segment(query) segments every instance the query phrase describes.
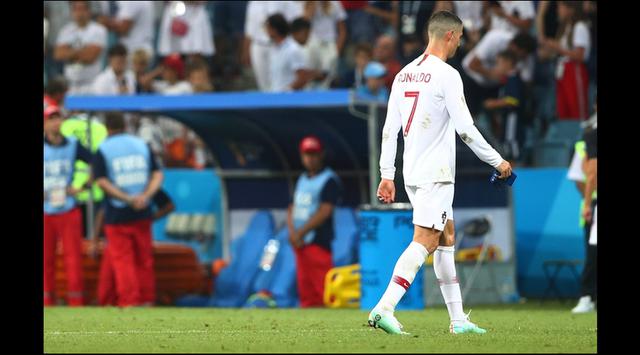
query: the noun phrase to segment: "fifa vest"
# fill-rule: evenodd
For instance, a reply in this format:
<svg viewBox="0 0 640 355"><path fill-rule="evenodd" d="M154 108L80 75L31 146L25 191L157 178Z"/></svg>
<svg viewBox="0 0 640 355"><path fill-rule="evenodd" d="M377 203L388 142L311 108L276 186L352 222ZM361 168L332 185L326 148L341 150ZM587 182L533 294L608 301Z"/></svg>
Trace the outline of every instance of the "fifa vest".
<svg viewBox="0 0 640 355"><path fill-rule="evenodd" d="M74 198L66 195L66 189L71 183L73 175L73 164L76 159L77 147L78 142L74 137L68 137L64 145L58 146L53 146L44 141L44 190L45 194L44 209L44 214L60 214L68 211L75 207L75 202Z"/></svg>
<svg viewBox="0 0 640 355"><path fill-rule="evenodd" d="M131 135L122 133L108 138L99 146L99 151L103 156L105 161L107 176L112 183L127 194L132 195L137 195L143 193L150 178L151 159L150 152L145 142L141 139ZM108 201L113 207L120 208L128 206L124 201L108 197Z"/></svg>
<svg viewBox="0 0 640 355"><path fill-rule="evenodd" d="M329 179L338 177L331 168L326 168L318 174L309 178L307 174L302 174L297 181L294 194L292 216L293 214L293 223L296 230L302 227L310 218L314 214L318 211L321 201L321 196L322 190ZM315 237L315 229L306 234L303 238L305 244L311 243Z"/></svg>

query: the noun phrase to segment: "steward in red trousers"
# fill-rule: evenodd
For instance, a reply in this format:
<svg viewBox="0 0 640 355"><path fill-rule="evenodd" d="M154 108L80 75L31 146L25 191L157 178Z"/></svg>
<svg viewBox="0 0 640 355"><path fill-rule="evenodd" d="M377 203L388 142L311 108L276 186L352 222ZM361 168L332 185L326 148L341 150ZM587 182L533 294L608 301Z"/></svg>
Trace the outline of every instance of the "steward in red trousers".
<svg viewBox="0 0 640 355"><path fill-rule="evenodd" d="M74 196L78 191L71 186L75 163L77 159L90 163L93 155L74 138L65 138L59 130L63 120L59 107L50 105L44 110L44 260L44 306L51 306L55 304L55 268L57 241L61 240L67 283L67 304L71 306L83 306L82 243L82 224L80 211L76 206Z"/></svg>
<svg viewBox="0 0 640 355"><path fill-rule="evenodd" d="M334 207L339 202L341 191L341 184L337 175L329 168L324 166L324 150L321 142L316 136L307 136L300 143L300 151L303 165L306 171L299 178L296 184L294 198L288 209L288 217L289 239L296 253L297 286L301 307L323 307L323 300L325 275L333 266L331 243L334 237L333 216Z"/></svg>
<svg viewBox="0 0 640 355"><path fill-rule="evenodd" d="M110 305L117 305L117 293L115 277L113 265L109 256L105 249L101 259L97 292L98 296L98 304L103 306ZM152 199L152 205L156 207L153 213L153 222L164 217L175 210L175 206L169 195L161 188ZM102 228L104 217L104 207L97 213L95 231L93 240L97 242L99 233Z"/></svg>
<svg viewBox="0 0 640 355"><path fill-rule="evenodd" d="M105 253L109 255L115 275L118 306L124 307L151 304L155 303L155 278L153 266L153 254L151 228L152 212L149 203L162 184L163 176L149 146L140 138L124 133L125 123L122 114L116 111L106 114L105 124L108 132L108 138L99 146L94 165L94 175L97 183L105 192L107 196L104 215L105 234L107 241Z"/></svg>

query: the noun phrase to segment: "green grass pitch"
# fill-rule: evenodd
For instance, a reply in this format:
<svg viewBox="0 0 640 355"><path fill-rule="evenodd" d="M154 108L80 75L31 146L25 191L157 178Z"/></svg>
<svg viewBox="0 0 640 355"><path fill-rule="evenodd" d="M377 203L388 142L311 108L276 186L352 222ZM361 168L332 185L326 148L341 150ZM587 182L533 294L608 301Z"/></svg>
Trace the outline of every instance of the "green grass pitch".
<svg viewBox="0 0 640 355"><path fill-rule="evenodd" d="M431 308L421 311L397 311L396 315L411 336L393 336L366 326L367 312L359 310L333 309L230 309L205 308L102 308L90 307L80 308L54 307L44 309L44 351L48 353L69 352L81 353L102 352L210 352L325 352L340 353L344 352L417 353L440 352L596 352L597 336L596 313L573 315L569 311L573 304L541 304L532 301L525 304L505 306L472 306L471 320L489 331L483 335L474 334L454 335L448 333L448 315L445 307Z"/></svg>

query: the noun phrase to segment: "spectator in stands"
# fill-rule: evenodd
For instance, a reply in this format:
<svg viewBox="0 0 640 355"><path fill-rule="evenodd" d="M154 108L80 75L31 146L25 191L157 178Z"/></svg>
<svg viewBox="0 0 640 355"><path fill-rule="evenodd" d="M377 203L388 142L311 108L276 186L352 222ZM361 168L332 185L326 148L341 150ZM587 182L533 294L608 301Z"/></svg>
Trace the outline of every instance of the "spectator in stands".
<svg viewBox="0 0 640 355"><path fill-rule="evenodd" d="M135 92L140 93L151 92L151 84L153 77L148 76L149 71L148 70L150 61L150 57L145 49L137 49L131 57L132 69L135 76L136 83L136 87Z"/></svg>
<svg viewBox="0 0 640 355"><path fill-rule="evenodd" d="M319 40L311 35L311 23L306 19L301 17L294 20L291 25L291 36L302 48L304 54L309 77L309 82L305 88L308 89L328 89L335 75L336 67L336 63L335 58L331 58L324 55L324 47Z"/></svg>
<svg viewBox="0 0 640 355"><path fill-rule="evenodd" d="M347 16L345 22L348 38L347 44L352 43L372 43L379 34L377 33L376 29L372 25L373 15L364 10L368 5L368 1L350 1L342 0L341 4Z"/></svg>
<svg viewBox="0 0 640 355"><path fill-rule="evenodd" d="M398 9L399 1L369 1L363 10L372 16L372 20L369 26L373 26L375 29L377 34L387 34L395 37L399 11Z"/></svg>
<svg viewBox="0 0 640 355"><path fill-rule="evenodd" d="M495 65L497 57L497 54L507 49L516 54L518 61L518 68L521 78L526 82L530 79L529 74L525 74L529 69L530 55L535 51L535 40L529 34L521 33L514 35L508 32L501 30L491 30L485 34L478 44L472 51L467 54L462 63L464 70L465 88L470 93L467 95L469 108L472 115L476 115L479 111L485 99L491 97L496 97L501 76L496 69Z"/></svg>
<svg viewBox="0 0 640 355"><path fill-rule="evenodd" d="M158 162L163 166L165 166L164 162L165 148L164 150L165 142L165 136L163 131L158 122L158 117L154 116L145 116L147 115L139 117L135 122L135 129L136 135L145 141L150 147L153 154Z"/></svg>
<svg viewBox="0 0 640 355"><path fill-rule="evenodd" d="M464 44L464 51L467 52L473 48L479 41L481 37L481 31L484 26L484 22L482 13L484 7L483 2L477 1L453 1L455 13L462 21L464 26L463 37L465 39Z"/></svg>
<svg viewBox="0 0 640 355"><path fill-rule="evenodd" d="M364 70L364 76L366 80L366 85L359 87L356 92L360 97L372 99L376 99L380 101L387 102L389 95L389 91L386 87L384 81L386 73L386 68L380 63L371 60L366 66Z"/></svg>
<svg viewBox="0 0 640 355"><path fill-rule="evenodd" d="M273 43L270 52L270 92L277 92L297 90L302 89L308 82L310 77L307 70L307 66L302 48L298 43L289 36L290 29L288 24L284 17L280 14L276 14L268 17L266 23L267 31Z"/></svg>
<svg viewBox="0 0 640 355"><path fill-rule="evenodd" d="M360 43L355 47L354 56L355 67L354 67L343 74L340 80L340 87L358 88L366 84L364 76L364 69L368 63L372 60L373 54L373 47L368 43Z"/></svg>
<svg viewBox="0 0 640 355"><path fill-rule="evenodd" d="M98 304L104 306L114 306L118 305L117 290L115 274L112 261L105 246L100 263L97 291ZM156 221L166 216L175 210L175 206L169 195L161 187L153 197L151 202L151 206L154 210L152 220ZM91 248L94 253L98 250L98 242L103 230L105 207L103 203L97 215L95 222L95 226L92 239L92 246ZM154 305L151 301L142 305L149 306Z"/></svg>
<svg viewBox="0 0 640 355"><path fill-rule="evenodd" d="M556 77L556 98L557 114L559 119L582 120L588 118L588 91L589 79L586 65L591 49L591 38L588 26L583 19L581 2L571 1L559 1L557 8L558 17L560 22L557 39L546 39L542 45L560 56L557 64Z"/></svg>
<svg viewBox="0 0 640 355"><path fill-rule="evenodd" d="M110 135L100 146L93 165L95 179L106 195L104 222L107 241L107 251L114 267L116 282L118 305L122 307L143 305L155 302L155 282L151 230L151 222L152 214L149 203L162 184L163 175L147 144L139 138L124 133L125 125L124 118L121 113L111 112L106 115L105 122Z"/></svg>
<svg viewBox="0 0 640 355"><path fill-rule="evenodd" d="M493 135L498 138L503 149L505 159L512 160L518 160L520 157L520 142L522 142L524 131L521 122L523 118L522 108L524 85L521 79L516 66L518 60L515 54L507 50L498 54L496 64L496 71L501 77L501 84L497 98L491 98L484 101L484 108L492 113Z"/></svg>
<svg viewBox="0 0 640 355"><path fill-rule="evenodd" d="M490 29L500 29L511 33L515 35L520 32L529 32L534 22L535 16L536 16L533 1L488 1L488 11L491 17L490 24Z"/></svg>
<svg viewBox="0 0 640 355"><path fill-rule="evenodd" d="M67 286L67 304L71 306L80 306L84 304L83 295L82 262L82 227L81 214L75 203L75 196L79 190L72 187L71 183L74 171L74 162L77 158L89 163L92 159L92 154L73 138L65 138L60 131L63 118L59 108L55 106L48 106L44 112L44 253L44 306L55 306L55 284L56 254L58 239L63 245L62 253L66 270Z"/></svg>
<svg viewBox="0 0 640 355"><path fill-rule="evenodd" d="M401 64L396 58L396 47L394 38L387 35L382 35L377 40L373 52L373 59L386 67L387 71L385 79L385 84L390 91L395 76L402 68Z"/></svg>
<svg viewBox="0 0 640 355"><path fill-rule="evenodd" d="M247 1L208 1L207 5L213 21L212 26L214 33L214 41L217 53L213 58L213 62L210 67L212 71L211 74L216 78L217 82L213 82L214 86L218 86L222 90L236 90L240 89L242 79L241 64L238 59L241 55L242 45L244 34L244 29Z"/></svg>
<svg viewBox="0 0 640 355"><path fill-rule="evenodd" d="M280 13L289 23L303 15L303 9L300 2L288 1L249 1L247 7L245 19L245 35L242 50L241 61L245 67L251 66L256 80L257 86L260 91L269 91L271 87L270 78L270 49L272 45L271 41L264 24L269 16Z"/></svg>
<svg viewBox="0 0 640 355"><path fill-rule="evenodd" d="M138 50L144 50L150 58L154 53L153 47L154 25L154 9L152 1L117 1L117 14L113 17L105 16L101 17L102 23L108 30L116 33L119 37L119 42L123 44L127 49L127 53L131 56Z"/></svg>
<svg viewBox="0 0 640 355"><path fill-rule="evenodd" d="M211 24L203 1L172 1L165 5L162 21L159 29L158 50L159 55L163 56L167 56L173 53L177 53L191 57L198 56L212 56L215 52Z"/></svg>
<svg viewBox="0 0 640 355"><path fill-rule="evenodd" d="M54 58L54 53L57 41L59 37L61 29L70 22L72 21L70 6L69 1L47 1L44 1L44 16L49 24L47 34L45 41L45 65L47 76L47 80L58 75L63 75L64 71L64 62L58 60ZM89 1L90 13L94 13L99 7L96 1Z"/></svg>
<svg viewBox="0 0 640 355"><path fill-rule="evenodd" d="M90 92L93 79L101 72L101 57L107 44L107 30L101 25L91 20L91 14L88 1L70 1L73 22L69 23L62 28L57 39L54 54L55 59L64 62L64 74L69 83L69 94L84 94Z"/></svg>
<svg viewBox="0 0 640 355"><path fill-rule="evenodd" d="M415 35L408 35L402 45L402 58L405 58L402 63L403 67L414 60L424 52L424 48L422 47L422 43L420 40L419 36Z"/></svg>
<svg viewBox="0 0 640 355"><path fill-rule="evenodd" d="M56 106L62 109L64 103L64 99L67 92L68 88L67 82L64 77L60 76L49 80L45 88L44 103L44 110L49 106Z"/></svg>
<svg viewBox="0 0 640 355"><path fill-rule="evenodd" d="M423 47L426 47L428 40L426 33L426 25L438 1L401 1L399 4L398 18L397 22L398 28L397 32L398 34L397 40L399 44L399 48L402 48L407 36L415 35L419 36ZM401 58L404 60L408 60L408 58Z"/></svg>
<svg viewBox="0 0 640 355"><path fill-rule="evenodd" d="M108 57L109 65L101 74L96 77L92 87L92 93L96 95L124 95L136 93L136 79L135 74L131 70L127 68L127 50L125 46L121 44L117 44L108 50Z"/></svg>
<svg viewBox="0 0 640 355"><path fill-rule="evenodd" d="M192 88L194 93L213 92L214 88L209 78L209 70L206 62L202 60L198 59L193 59L187 66L186 73L187 71L187 79Z"/></svg>
<svg viewBox="0 0 640 355"><path fill-rule="evenodd" d="M347 38L345 21L346 19L346 12L339 1L304 1L304 12L303 17L311 22L311 35L319 41L323 49L324 56L323 61L336 63L337 58L342 52Z"/></svg>
<svg viewBox="0 0 640 355"><path fill-rule="evenodd" d="M324 282L326 273L333 267L331 244L334 237L333 222L333 212L340 199L341 193L341 184L338 177L332 170L324 165L324 149L320 140L314 136L307 136L300 143L299 148L303 165L306 171L301 175L296 184L294 196L288 207L287 222L289 233L289 239L296 255L297 275L297 286L301 307L323 307Z"/></svg>
<svg viewBox="0 0 640 355"><path fill-rule="evenodd" d="M165 57L161 65L144 76L143 83L150 83L150 87L153 92L168 95L188 94L193 92L193 89L190 83L184 80L185 68L184 62L179 54L175 53L166 57ZM148 78L155 78L161 76L162 80L154 80L152 81Z"/></svg>
<svg viewBox="0 0 640 355"><path fill-rule="evenodd" d="M583 9L584 17L590 30L590 36L591 40L590 53L586 62L589 78L589 98L590 106L595 105L595 97L597 93L597 26L597 1L583 1Z"/></svg>
<svg viewBox="0 0 640 355"><path fill-rule="evenodd" d="M541 44L545 43L549 39L555 38L558 32L558 24L559 26L557 11L557 1L540 1L538 7L536 17L536 30L537 42ZM551 58L552 53L546 46L540 45L538 48L538 56L544 60Z"/></svg>

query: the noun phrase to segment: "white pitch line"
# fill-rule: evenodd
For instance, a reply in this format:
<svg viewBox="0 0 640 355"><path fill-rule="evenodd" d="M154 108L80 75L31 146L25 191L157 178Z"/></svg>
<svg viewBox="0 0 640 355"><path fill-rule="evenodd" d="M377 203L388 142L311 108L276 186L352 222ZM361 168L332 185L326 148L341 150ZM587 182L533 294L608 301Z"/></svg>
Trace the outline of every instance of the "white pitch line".
<svg viewBox="0 0 640 355"><path fill-rule="evenodd" d="M272 333L285 332L279 329L267 330L248 330L219 330L215 331L199 330L133 330L111 331L48 331L44 332L44 335L113 335L136 334L178 334L201 333L208 333L212 334L223 333L242 333L246 332L259 333ZM310 329L301 329L294 332L320 332L335 331L333 330L324 330L318 329L314 330ZM374 329L346 329L342 331L370 331Z"/></svg>

